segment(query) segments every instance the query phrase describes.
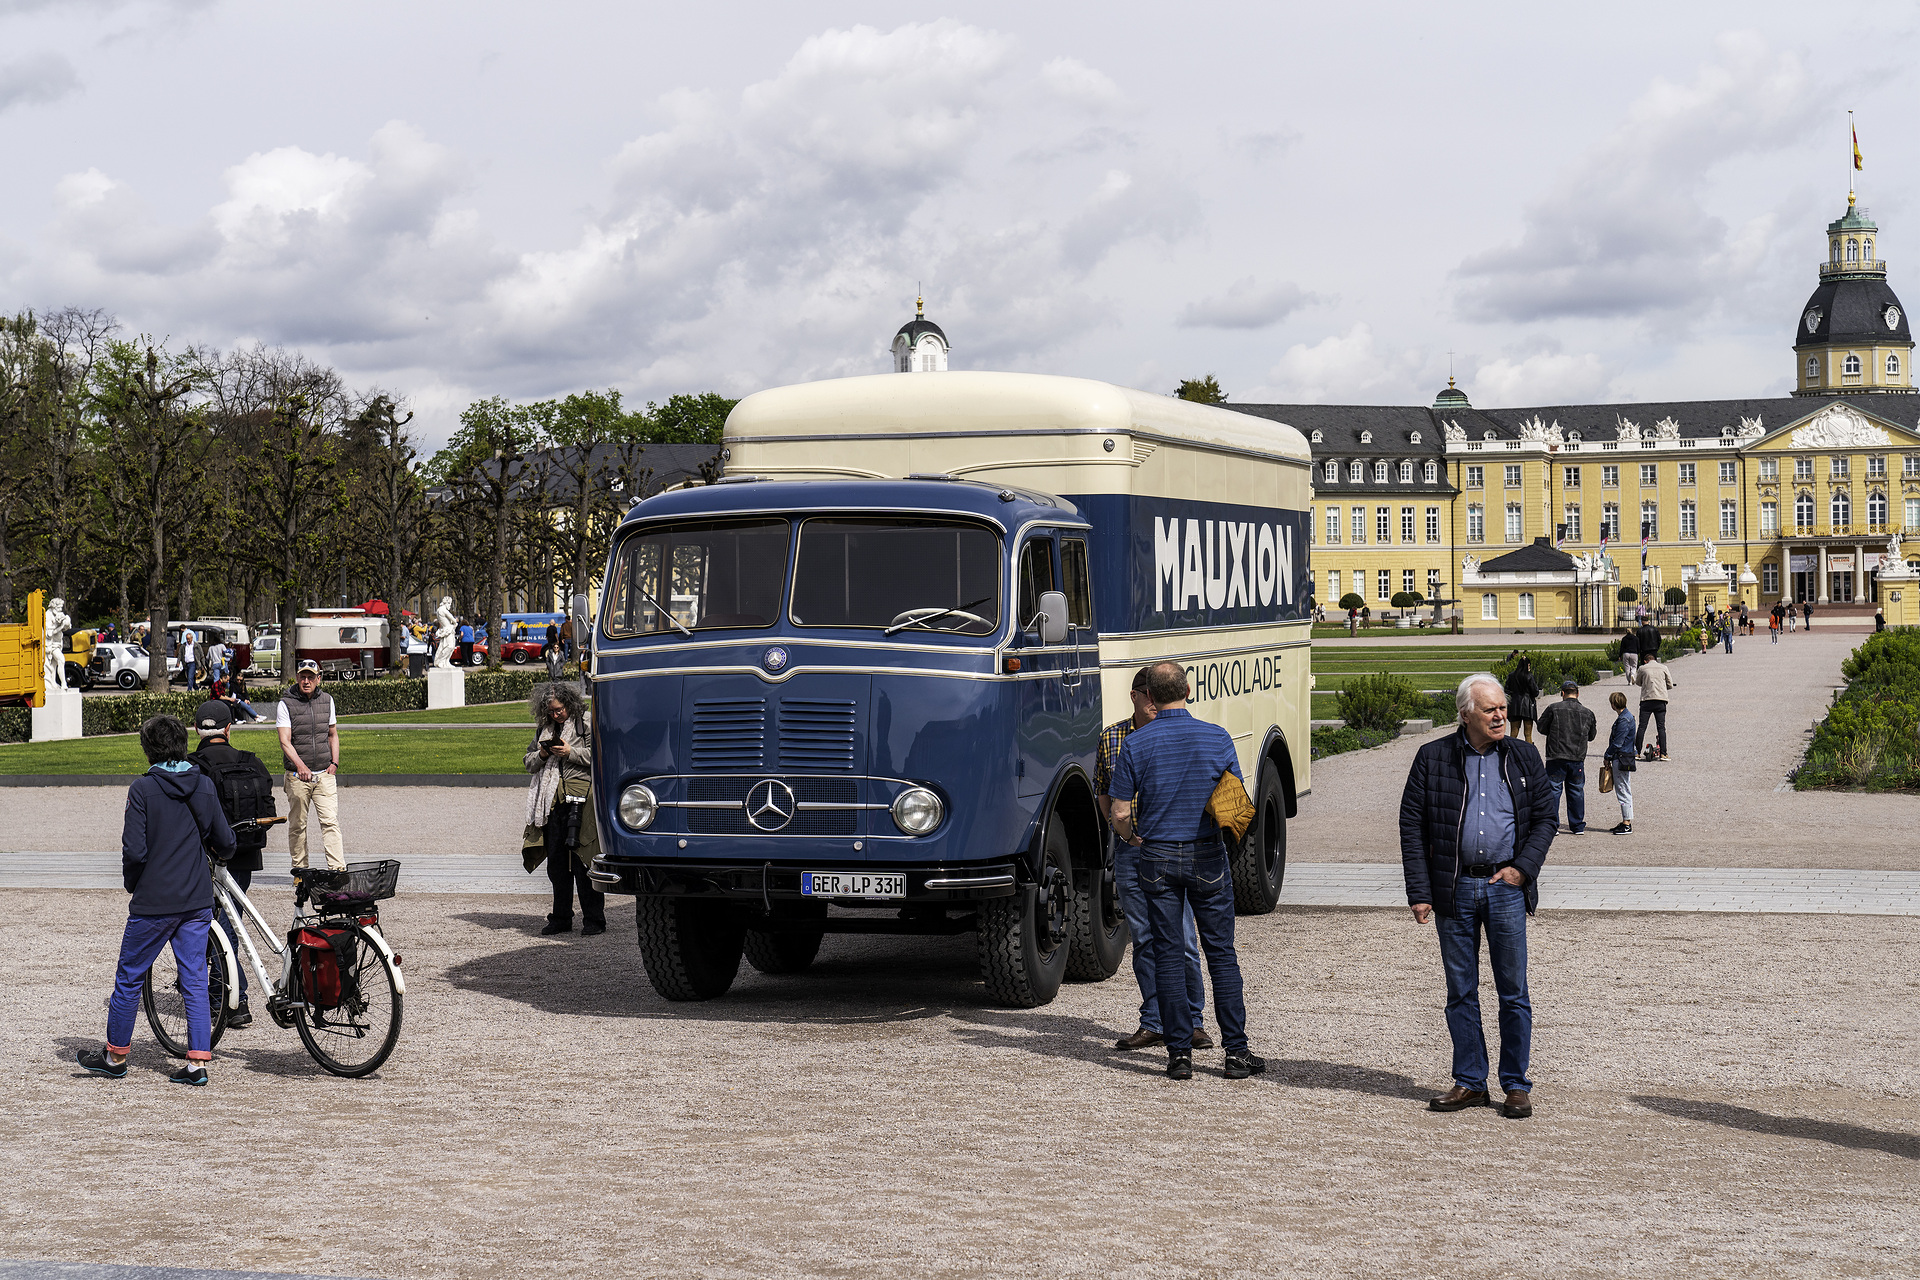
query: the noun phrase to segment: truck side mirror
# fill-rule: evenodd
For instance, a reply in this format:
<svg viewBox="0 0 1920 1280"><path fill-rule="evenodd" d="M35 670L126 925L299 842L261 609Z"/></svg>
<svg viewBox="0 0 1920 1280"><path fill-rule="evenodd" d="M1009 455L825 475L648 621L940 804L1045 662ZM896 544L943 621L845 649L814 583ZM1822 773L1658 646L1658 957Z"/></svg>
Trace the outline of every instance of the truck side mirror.
<svg viewBox="0 0 1920 1280"><path fill-rule="evenodd" d="M582 627L590 620L590 596L586 593L579 593L572 596L570 602L570 612L573 618L578 619Z"/></svg>
<svg viewBox="0 0 1920 1280"><path fill-rule="evenodd" d="M1050 646L1064 643L1068 634L1066 597L1059 591L1042 592L1039 599L1041 644Z"/></svg>

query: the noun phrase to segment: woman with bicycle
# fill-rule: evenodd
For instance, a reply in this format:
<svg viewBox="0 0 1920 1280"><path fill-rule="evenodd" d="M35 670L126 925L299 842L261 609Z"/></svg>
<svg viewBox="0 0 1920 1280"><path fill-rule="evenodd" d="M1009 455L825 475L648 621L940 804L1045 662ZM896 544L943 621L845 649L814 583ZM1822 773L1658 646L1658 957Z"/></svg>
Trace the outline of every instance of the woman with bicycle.
<svg viewBox="0 0 1920 1280"><path fill-rule="evenodd" d="M184 724L170 716L155 716L141 725L140 741L151 768L129 788L123 828L123 882L131 896L103 1051L79 1051L78 1064L93 1074L117 1079L125 1076L136 1011L156 956L170 942L179 972L187 1026L187 1063L169 1076L171 1082L197 1086L208 1084L212 1021L208 985L208 941L215 900L207 850L224 859L234 854L237 842L209 778L187 760L188 735Z"/></svg>
<svg viewBox="0 0 1920 1280"><path fill-rule="evenodd" d="M549 936L572 932L573 896L577 885L582 918L582 937L605 933L605 895L594 886L587 873L597 852L597 833L591 806L591 748L584 702L578 690L565 682L536 686L529 703L537 731L524 757L530 780L526 826L523 841L523 862L530 874L544 859L553 889L553 907L541 935Z"/></svg>

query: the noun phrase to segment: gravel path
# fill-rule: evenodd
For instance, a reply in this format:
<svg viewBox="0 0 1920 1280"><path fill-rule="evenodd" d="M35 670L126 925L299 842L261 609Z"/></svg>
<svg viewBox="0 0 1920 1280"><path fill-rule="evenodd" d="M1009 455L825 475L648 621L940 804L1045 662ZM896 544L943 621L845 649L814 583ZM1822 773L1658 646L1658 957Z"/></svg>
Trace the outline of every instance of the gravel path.
<svg viewBox="0 0 1920 1280"><path fill-rule="evenodd" d="M1397 911L1302 909L1241 921L1254 1041L1274 1062L1268 1077L1229 1085L1209 1053L1192 1084L1166 1082L1154 1056L1113 1054L1105 1043L1134 1026L1131 982L1068 986L1052 1006L1022 1013L983 1005L967 940L829 938L813 973L774 979L746 971L731 996L703 1005L666 1005L645 984L632 941L632 907L617 899L606 937L540 939L534 905L496 897L402 896L385 913L411 982L402 1047L377 1078L353 1083L320 1075L292 1035L262 1023L223 1042L208 1090L170 1088L144 1025L127 1081L76 1078L70 1055L99 1035L124 900L110 892L7 891L7 1002L0 1043L8 1069L0 1223L11 1256L381 1276L1221 1276L1641 1275L1866 1276L1910 1270L1914 1244L1912 1190L1920 1159L1920 984L1912 975L1913 919L1545 913L1535 921L1532 956L1538 1115L1518 1124L1489 1111L1434 1116L1421 1101L1446 1085L1447 1055L1434 936ZM284 893L261 891L270 914L287 910Z"/></svg>
<svg viewBox="0 0 1920 1280"><path fill-rule="evenodd" d="M1829 867L1871 870L1920 870L1920 844L1913 838L1920 805L1912 796L1793 791L1784 783L1840 684L1839 666L1864 637L1816 630L1769 643L1765 632L1739 639L1731 656L1717 649L1669 664L1678 683L1668 717L1672 763L1644 765L1634 773L1635 833L1618 838L1604 832L1620 818L1615 798L1597 792L1598 754L1614 716L1606 695L1628 688L1619 676L1582 690L1582 701L1596 714L1601 732L1588 761L1587 806L1589 834L1556 838L1547 864L1721 867ZM1289 828L1289 857L1310 862L1398 861L1397 805L1413 755L1426 737L1407 737L1373 750L1345 754L1314 763L1312 789ZM1629 691L1629 704L1638 713L1637 693Z"/></svg>

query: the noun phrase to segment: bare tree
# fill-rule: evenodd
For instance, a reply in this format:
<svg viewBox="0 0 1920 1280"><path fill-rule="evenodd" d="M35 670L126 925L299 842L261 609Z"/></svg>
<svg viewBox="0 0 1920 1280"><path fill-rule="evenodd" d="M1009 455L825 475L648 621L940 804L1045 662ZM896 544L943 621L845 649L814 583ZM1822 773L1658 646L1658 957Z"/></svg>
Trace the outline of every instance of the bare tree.
<svg viewBox="0 0 1920 1280"><path fill-rule="evenodd" d="M413 415L398 416L396 407L388 395L376 393L344 427L344 449L350 464L350 545L365 565L374 566L380 595L390 610L388 668L402 666L402 633L400 617L410 566L418 557L428 533L425 508L425 486L416 465L417 454L405 430Z"/></svg>

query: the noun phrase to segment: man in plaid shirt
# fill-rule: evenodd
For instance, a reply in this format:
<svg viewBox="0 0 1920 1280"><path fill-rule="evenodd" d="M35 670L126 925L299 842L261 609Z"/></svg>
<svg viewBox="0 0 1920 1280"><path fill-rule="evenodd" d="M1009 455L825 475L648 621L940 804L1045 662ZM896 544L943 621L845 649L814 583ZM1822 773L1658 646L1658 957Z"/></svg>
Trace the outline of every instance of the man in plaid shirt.
<svg viewBox="0 0 1920 1280"><path fill-rule="evenodd" d="M1154 940L1145 898L1138 885L1138 850L1125 842L1115 843L1115 883L1133 940L1133 968L1142 996L1138 1030L1115 1043L1117 1049L1136 1050L1164 1042L1158 1003ZM1154 718L1155 706L1147 692L1149 666L1139 669L1130 688L1133 715L1107 726L1101 733L1096 764L1095 788L1101 813L1110 826L1113 798L1108 793L1115 762L1128 735ZM1184 922L1187 981L1192 1010L1194 1048L1212 1048L1213 1042L1204 1029L1206 995L1195 922L1189 905Z"/></svg>

